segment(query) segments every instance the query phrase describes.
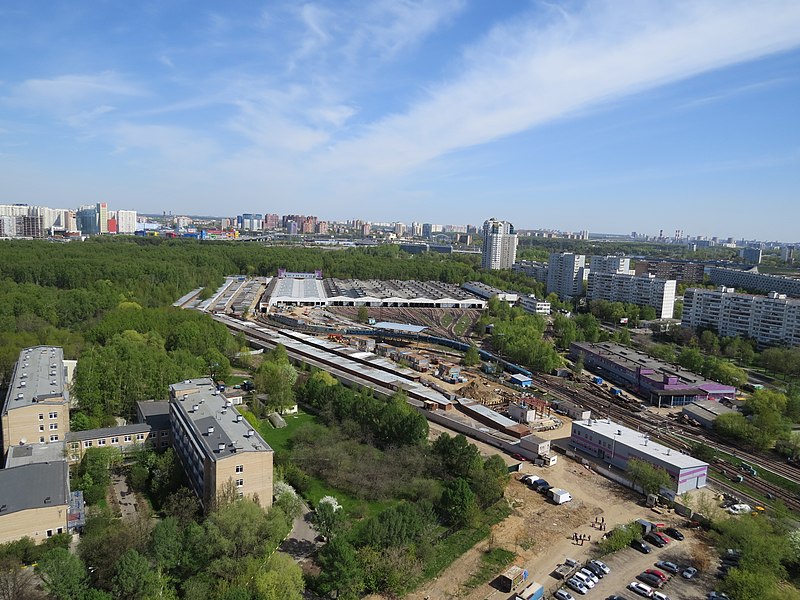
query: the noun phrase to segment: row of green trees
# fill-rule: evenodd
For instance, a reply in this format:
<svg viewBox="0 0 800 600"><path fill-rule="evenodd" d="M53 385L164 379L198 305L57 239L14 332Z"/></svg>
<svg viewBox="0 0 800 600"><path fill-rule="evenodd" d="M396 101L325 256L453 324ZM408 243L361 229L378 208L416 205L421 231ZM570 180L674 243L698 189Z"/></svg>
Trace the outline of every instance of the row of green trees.
<svg viewBox="0 0 800 600"><path fill-rule="evenodd" d="M800 390L794 389L787 394L772 390L762 389L755 392L746 400L743 413L733 413L721 415L714 421L714 430L722 436L754 449L769 449L778 441L782 443L778 446L790 455L794 454L794 443L792 443L791 428L793 423L800 421Z"/></svg>

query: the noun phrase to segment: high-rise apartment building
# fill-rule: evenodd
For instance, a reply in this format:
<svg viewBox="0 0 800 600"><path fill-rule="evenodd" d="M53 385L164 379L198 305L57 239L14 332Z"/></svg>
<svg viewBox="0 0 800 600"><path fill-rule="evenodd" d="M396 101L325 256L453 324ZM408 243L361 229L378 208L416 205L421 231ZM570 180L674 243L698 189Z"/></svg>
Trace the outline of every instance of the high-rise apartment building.
<svg viewBox="0 0 800 600"><path fill-rule="evenodd" d="M84 235L97 235L101 233L99 216L98 205L88 205L84 206L81 206L77 212L76 217L78 230Z"/></svg>
<svg viewBox="0 0 800 600"><path fill-rule="evenodd" d="M658 318L673 318L677 282L673 280L662 280L650 275L638 276L620 273L597 273L592 270L588 275L587 298L591 300L603 300L611 302L621 302L644 306L650 306L654 308Z"/></svg>
<svg viewBox="0 0 800 600"><path fill-rule="evenodd" d="M116 210L117 220L117 228L119 234L134 234L136 230L137 218L137 212L133 210Z"/></svg>
<svg viewBox="0 0 800 600"><path fill-rule="evenodd" d="M594 273L625 274L631 275L633 272L630 267L630 258L622 256L590 256L590 271Z"/></svg>
<svg viewBox="0 0 800 600"><path fill-rule="evenodd" d="M562 300L566 300L583 295L584 291L584 282L588 279L589 270L586 266L586 256L570 253L551 253L549 260L547 274L547 294L554 293Z"/></svg>
<svg viewBox="0 0 800 600"><path fill-rule="evenodd" d="M765 296L736 293L734 288L721 287L717 290L711 290L690 288L685 292L681 326L693 328L711 327L721 336L738 336L754 338L761 346L774 345L784 345L793 346L800 345L800 300L788 298L783 294L772 292Z"/></svg>
<svg viewBox="0 0 800 600"><path fill-rule="evenodd" d="M109 216L108 211L108 207L107 203L97 203L97 213L98 217L99 233L108 233L108 222Z"/></svg>
<svg viewBox="0 0 800 600"><path fill-rule="evenodd" d="M514 227L510 222L497 220L493 218L484 222L483 231L482 261L481 266L485 269L510 269L516 260L517 238Z"/></svg>
<svg viewBox="0 0 800 600"><path fill-rule="evenodd" d="M710 282L716 285L741 289L751 291L768 293L773 291L793 297L800 297L800 278L792 277L784 277L777 275L759 273L756 268L747 271L720 267L710 267Z"/></svg>

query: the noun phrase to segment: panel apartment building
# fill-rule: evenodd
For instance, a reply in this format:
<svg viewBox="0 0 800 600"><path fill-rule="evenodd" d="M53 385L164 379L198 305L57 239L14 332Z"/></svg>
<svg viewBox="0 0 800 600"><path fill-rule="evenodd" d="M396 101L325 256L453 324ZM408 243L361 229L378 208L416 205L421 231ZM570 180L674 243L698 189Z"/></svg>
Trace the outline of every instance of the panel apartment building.
<svg viewBox="0 0 800 600"><path fill-rule="evenodd" d="M765 296L736 293L734 288L721 287L717 290L688 288L684 295L684 305L681 324L685 327L694 328L712 328L721 336L738 336L754 338L760 346L778 345L800 345L800 299L792 299L783 294L772 292Z"/></svg>
<svg viewBox="0 0 800 600"><path fill-rule="evenodd" d="M192 487L207 510L211 508L219 495L225 491L227 486L232 485L239 497L258 498L262 507L271 506L273 493L273 450L233 406L233 402L218 391L212 380L203 377L170 385L170 416L172 444L182 463Z"/></svg>
<svg viewBox="0 0 800 600"><path fill-rule="evenodd" d="M549 258L547 273L547 294L554 293L562 300L566 300L583 295L584 291L583 286L588 276L589 270L586 265L586 256L572 253L552 253Z"/></svg>
<svg viewBox="0 0 800 600"><path fill-rule="evenodd" d="M599 273L591 271L588 277L587 299L592 300L605 300L611 302L622 302L634 304L641 306L650 306L655 309L658 318L672 318L674 309L677 284L676 280L663 280L650 275L639 276L615 273Z"/></svg>
<svg viewBox="0 0 800 600"><path fill-rule="evenodd" d="M757 273L755 269L747 271L720 267L712 267L709 272L711 283L721 286L737 288L766 293L774 292L800 298L800 278L783 277L775 275Z"/></svg>
<svg viewBox="0 0 800 600"><path fill-rule="evenodd" d="M506 221L499 221L493 218L483 222L482 268L494 270L501 269L511 269L516 259L517 237L513 224Z"/></svg>

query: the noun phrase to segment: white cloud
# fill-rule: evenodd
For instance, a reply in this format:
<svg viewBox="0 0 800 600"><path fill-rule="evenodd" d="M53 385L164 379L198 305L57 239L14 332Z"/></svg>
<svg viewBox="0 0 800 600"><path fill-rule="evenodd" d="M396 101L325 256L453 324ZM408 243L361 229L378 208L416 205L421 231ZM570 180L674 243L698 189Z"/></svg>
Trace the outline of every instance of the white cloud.
<svg viewBox="0 0 800 600"><path fill-rule="evenodd" d="M323 163L331 168L352 167L387 173L402 172L448 153L517 133L584 109L697 74L795 47L800 43L800 4L792 0L773 0L764 2L705 0L675 2L643 1L634 4L610 0L588 3L565 19L563 14L548 22L537 21L533 16L494 28L483 41L464 53L462 73L435 87L403 113L388 116L369 125L360 135L335 145Z"/></svg>
<svg viewBox="0 0 800 600"><path fill-rule="evenodd" d="M96 75L63 75L49 79L29 79L12 88L9 95L0 98L1 103L19 109L41 111L75 123L81 123L88 117L106 112L111 108L103 102L116 97L142 96L144 92L141 87L110 70Z"/></svg>
<svg viewBox="0 0 800 600"><path fill-rule="evenodd" d="M145 125L123 122L103 134L110 139L115 147L114 154L124 154L131 150L154 150L171 163L182 164L194 164L201 168L214 156L218 153L218 145L211 139L189 129L173 126L151 125Z"/></svg>

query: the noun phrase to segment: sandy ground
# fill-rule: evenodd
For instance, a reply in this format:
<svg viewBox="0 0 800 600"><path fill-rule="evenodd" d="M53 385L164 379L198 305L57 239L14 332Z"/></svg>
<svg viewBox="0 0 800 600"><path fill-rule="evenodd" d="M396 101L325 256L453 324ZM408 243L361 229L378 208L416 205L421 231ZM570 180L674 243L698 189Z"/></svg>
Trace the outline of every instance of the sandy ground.
<svg viewBox="0 0 800 600"><path fill-rule="evenodd" d="M440 577L406 597L412 600L447 600L456 598L470 600L506 599L510 595L496 590L490 582L470 590L463 584L479 569L481 553L497 545L517 554L516 564L528 569L529 578L544 585L548 596L559 587L559 582L549 574L567 557L582 561L596 555L595 543L603 534L595 524L595 519L604 519L608 530L638 518L643 518L676 525L684 521L676 515L657 515L639 504L639 497L564 456L560 456L557 465L542 469L526 462L521 473L533 473L545 478L550 484L570 490L573 501L559 507L513 478L507 489L506 496L513 508L513 514L494 528L491 536L457 559ZM607 560L614 571L591 592L592 597L603 598L612 593L620 593L629 598L637 597L623 588L643 570L652 566L655 561L663 559L685 564L689 562L691 546L696 543L688 531L686 542L674 542L663 549L656 549L647 556L630 549L623 550ZM668 583L664 590L673 600L702 598L711 585L705 581L687 582L674 580ZM509 464L517 463L511 457L490 446L471 440L484 455L500 453ZM591 536L591 541L580 545L572 541L572 534ZM436 437L443 429L431 423L431 437ZM378 600L382 596L371 596L371 600ZM553 432L557 438L564 433Z"/></svg>

